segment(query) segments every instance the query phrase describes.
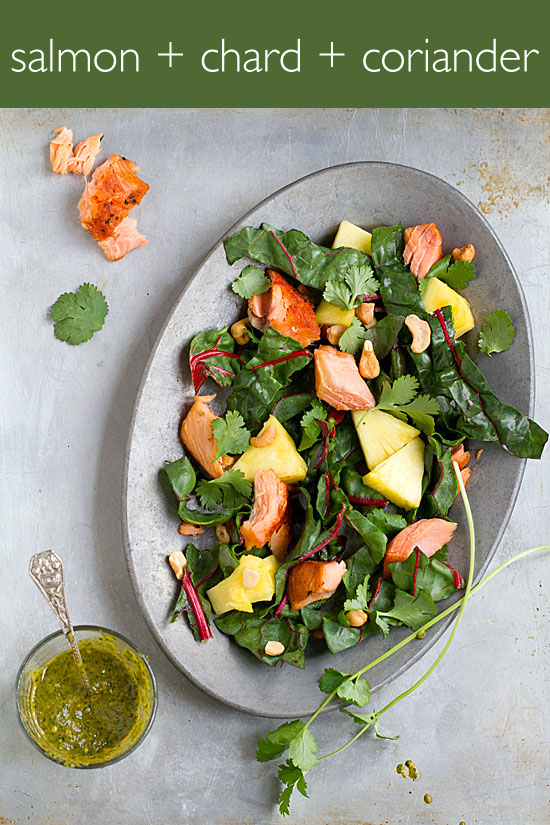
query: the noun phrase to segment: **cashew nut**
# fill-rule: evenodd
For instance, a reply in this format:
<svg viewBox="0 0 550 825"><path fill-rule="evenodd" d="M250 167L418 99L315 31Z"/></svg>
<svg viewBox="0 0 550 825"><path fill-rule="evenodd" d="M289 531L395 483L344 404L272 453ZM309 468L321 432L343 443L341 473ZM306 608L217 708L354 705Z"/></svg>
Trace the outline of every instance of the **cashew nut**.
<svg viewBox="0 0 550 825"><path fill-rule="evenodd" d="M427 321L420 319L416 314L410 314L405 319L405 323L411 333L412 337L411 352L418 354L424 352L430 344L431 340L431 328Z"/></svg>
<svg viewBox="0 0 550 825"><path fill-rule="evenodd" d="M376 322L374 315L375 304L370 302L366 302L355 308L355 315L362 323L367 330L375 326Z"/></svg>
<svg viewBox="0 0 550 825"><path fill-rule="evenodd" d="M312 633L313 636L318 639L323 639L324 637L324 632L322 628L323 627L320 627L313 630Z"/></svg>
<svg viewBox="0 0 550 825"><path fill-rule="evenodd" d="M221 464L224 471L229 468L233 466L236 462L237 458L232 456L226 455L221 456Z"/></svg>
<svg viewBox="0 0 550 825"><path fill-rule="evenodd" d="M218 541L223 544L230 544L232 536L233 528L233 521L231 520L221 524L216 525L216 536Z"/></svg>
<svg viewBox="0 0 550 825"><path fill-rule="evenodd" d="M346 325L337 324L326 327L326 335L327 339L332 346L337 346L341 337L347 329Z"/></svg>
<svg viewBox="0 0 550 825"><path fill-rule="evenodd" d="M468 244L461 248L456 248L452 251L451 255L452 261L459 261L470 262L474 260L475 254L475 248L473 244Z"/></svg>
<svg viewBox="0 0 550 825"><path fill-rule="evenodd" d="M185 521L183 521L180 525L178 529L179 534L188 536L199 535L203 533L205 528L202 526L198 526Z"/></svg>
<svg viewBox="0 0 550 825"><path fill-rule="evenodd" d="M271 641L267 642L264 649L267 656L275 656L280 655L285 652L285 647L280 641Z"/></svg>
<svg viewBox="0 0 550 825"><path fill-rule="evenodd" d="M363 345L363 349L359 365L359 371L362 377L366 379L375 379L380 373L380 365L377 357L374 351L372 341L366 340Z"/></svg>
<svg viewBox="0 0 550 825"><path fill-rule="evenodd" d="M244 318L232 324L230 331L232 336L235 340L237 344L244 345L248 343L249 339L249 335L247 329L249 322L249 318Z"/></svg>
<svg viewBox="0 0 550 825"><path fill-rule="evenodd" d="M347 612L345 615L351 627L361 627L367 622L368 618L368 614L364 611L360 609L355 609Z"/></svg>
<svg viewBox="0 0 550 825"><path fill-rule="evenodd" d="M187 565L187 561L182 551L178 550L171 553L168 558L169 563L175 575L178 580L182 580L185 569Z"/></svg>
<svg viewBox="0 0 550 825"><path fill-rule="evenodd" d="M261 448L269 446L275 441L277 434L276 428L274 424L269 424L260 435L250 438L250 444L252 447Z"/></svg>

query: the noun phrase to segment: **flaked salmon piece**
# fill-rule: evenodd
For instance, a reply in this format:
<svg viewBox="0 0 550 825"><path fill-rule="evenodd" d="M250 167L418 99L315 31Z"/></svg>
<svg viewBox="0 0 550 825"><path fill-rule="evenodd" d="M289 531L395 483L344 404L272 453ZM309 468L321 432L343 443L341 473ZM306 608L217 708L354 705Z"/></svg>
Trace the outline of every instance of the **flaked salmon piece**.
<svg viewBox="0 0 550 825"><path fill-rule="evenodd" d="M288 503L286 510L280 526L274 531L269 541L269 546L273 554L281 563L284 559L291 541L292 517L290 506Z"/></svg>
<svg viewBox="0 0 550 825"><path fill-rule="evenodd" d="M185 447L192 456L212 478L219 478L227 467L234 462L229 456L222 456L216 460L217 442L211 428L211 423L217 417L200 396L196 396L193 404L181 425L180 436Z"/></svg>
<svg viewBox="0 0 550 825"><path fill-rule="evenodd" d="M462 469L461 472L461 476L463 480L464 486L467 483L470 477L472 472L471 468L465 467L467 468Z"/></svg>
<svg viewBox="0 0 550 825"><path fill-rule="evenodd" d="M198 535L203 534L205 530L204 526L195 525L189 522L183 521L180 525L177 532L181 535Z"/></svg>
<svg viewBox="0 0 550 825"><path fill-rule="evenodd" d="M417 547L425 556L430 557L450 541L457 527L456 523L437 518L431 519L422 519L410 525L402 530L391 540L387 546L384 558L384 577L389 578L391 574L389 567L391 563L405 561Z"/></svg>
<svg viewBox="0 0 550 825"><path fill-rule="evenodd" d="M328 403L336 410L369 410L375 406L375 400L365 380L361 377L357 364L353 355L338 350L334 347L327 345L322 345L316 349L314 354L315 368L315 387L317 396Z"/></svg>
<svg viewBox="0 0 550 825"><path fill-rule="evenodd" d="M49 149L52 168L54 173L59 174L65 174L69 171L67 167L69 161L73 156L73 132L65 126L54 130L56 137L51 140Z"/></svg>
<svg viewBox="0 0 550 825"><path fill-rule="evenodd" d="M122 259L129 252L143 245L148 244L148 240L137 231L137 219L133 218L127 217L117 226L113 235L103 241L99 241L99 245L111 261L116 261Z"/></svg>
<svg viewBox="0 0 550 825"><path fill-rule="evenodd" d="M470 457L470 451L465 451L463 443L454 448L451 453L451 458L453 462L456 462L461 470L465 468L469 461Z"/></svg>
<svg viewBox="0 0 550 825"><path fill-rule="evenodd" d="M418 280L424 278L432 267L442 256L442 237L435 223L431 222L425 224L409 227L404 230L405 247L404 254L404 261Z"/></svg>
<svg viewBox="0 0 550 825"><path fill-rule="evenodd" d="M252 297L248 303L248 313L250 322L254 327L263 331L270 325L283 335L290 337L297 341L305 348L320 338L320 328L316 320L314 311L311 303L289 284L283 276L271 269L267 269L266 274L271 282L271 286L266 292Z"/></svg>
<svg viewBox="0 0 550 825"><path fill-rule="evenodd" d="M254 502L251 514L248 520L241 525L241 535L245 543L245 551L250 551L253 547L262 548L272 538L273 534L282 524L288 507L288 489L286 483L282 482L273 470L257 470L254 480Z"/></svg>
<svg viewBox="0 0 550 825"><path fill-rule="evenodd" d="M72 155L67 162L67 171L79 175L88 176L92 169L96 157L100 150L103 133L89 137L76 146Z"/></svg>
<svg viewBox="0 0 550 825"><path fill-rule="evenodd" d="M292 610L298 610L309 604L332 596L339 586L347 568L344 561L338 562L334 561L324 562L307 560L298 563L290 569L287 586L287 594Z"/></svg>
<svg viewBox="0 0 550 825"><path fill-rule="evenodd" d="M117 227L128 215L135 205L139 204L150 187L135 174L139 169L136 164L117 154L113 154L93 172L91 181L87 182L78 205L82 225L96 240L101 241L114 235Z"/></svg>

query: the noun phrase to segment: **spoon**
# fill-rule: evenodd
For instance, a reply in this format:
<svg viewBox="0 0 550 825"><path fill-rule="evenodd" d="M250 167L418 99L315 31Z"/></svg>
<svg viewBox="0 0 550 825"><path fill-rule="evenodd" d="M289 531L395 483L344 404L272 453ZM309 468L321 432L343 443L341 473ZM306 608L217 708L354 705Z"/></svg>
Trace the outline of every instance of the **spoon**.
<svg viewBox="0 0 550 825"><path fill-rule="evenodd" d="M29 574L51 606L60 622L63 631L70 646L77 669L87 693L91 693L91 686L82 659L70 619L67 606L65 591L63 567L62 562L58 555L52 551L48 550L31 556L29 567Z"/></svg>

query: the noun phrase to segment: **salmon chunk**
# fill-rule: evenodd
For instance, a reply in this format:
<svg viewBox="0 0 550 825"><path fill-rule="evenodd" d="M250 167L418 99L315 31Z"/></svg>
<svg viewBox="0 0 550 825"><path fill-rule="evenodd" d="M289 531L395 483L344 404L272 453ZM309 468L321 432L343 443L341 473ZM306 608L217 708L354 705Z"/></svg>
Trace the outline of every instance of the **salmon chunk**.
<svg viewBox="0 0 550 825"><path fill-rule="evenodd" d="M114 235L117 227L126 218L133 207L139 203L150 187L136 175L138 168L135 163L117 154L113 154L94 171L91 181L87 183L78 205L82 225L96 240L101 241Z"/></svg>
<svg viewBox="0 0 550 825"><path fill-rule="evenodd" d="M292 610L298 610L307 605L322 599L326 599L333 595L337 589L347 569L344 561L336 562L337 561L324 562L305 560L292 567L288 576L287 593Z"/></svg>
<svg viewBox="0 0 550 825"><path fill-rule="evenodd" d="M262 548L272 537L275 531L281 527L288 508L288 486L280 480L273 470L257 470L254 480L254 503L250 518L241 525L241 534L244 541L246 551L250 551L253 547Z"/></svg>
<svg viewBox="0 0 550 825"><path fill-rule="evenodd" d="M292 519L290 505L287 504L285 515L281 524L273 533L269 541L269 547L274 556L280 561L284 560L291 541Z"/></svg>
<svg viewBox="0 0 550 825"><path fill-rule="evenodd" d="M404 232L405 243L404 258L405 264L410 265L410 270L418 280L424 278L432 267L442 256L442 238L435 223L433 222L406 228Z"/></svg>
<svg viewBox="0 0 550 825"><path fill-rule="evenodd" d="M67 171L79 175L87 176L91 171L96 157L99 151L103 134L99 134L90 137L80 143L75 147L74 152L67 162Z"/></svg>
<svg viewBox="0 0 550 825"><path fill-rule="evenodd" d="M315 368L315 387L317 396L328 403L336 410L369 410L375 406L375 400L365 380L361 376L355 358L351 354L339 351L334 346L322 345L316 349L314 354Z"/></svg>
<svg viewBox="0 0 550 825"><path fill-rule="evenodd" d="M398 533L389 543L386 549L384 560L384 578L390 578L389 564L406 560L417 547L425 555L430 557L450 541L457 527L456 523L437 518L422 519L410 525Z"/></svg>
<svg viewBox="0 0 550 825"><path fill-rule="evenodd" d="M137 219L127 217L116 228L114 233L111 237L99 242L99 246L102 248L109 260L114 261L122 259L126 254L132 250L148 243L147 239L137 231Z"/></svg>
<svg viewBox="0 0 550 825"><path fill-rule="evenodd" d="M271 287L265 292L249 299L248 312L250 322L254 327L263 331L270 325L280 333L297 341L305 348L320 338L320 329L315 317L313 308L309 301L290 285L283 276L273 270L267 269L266 274L271 282Z"/></svg>
<svg viewBox="0 0 550 825"><path fill-rule="evenodd" d="M73 156L73 131L64 126L54 130L56 136L50 142L49 152L51 165L54 173L59 174L65 174L69 171L67 167L68 162Z"/></svg>
<svg viewBox="0 0 550 825"><path fill-rule="evenodd" d="M232 466L233 460L228 456L222 456L216 460L217 442L212 431L211 424L216 417L206 401L211 401L216 396L196 396L191 408L181 424L180 437L186 449L191 455L212 478L219 478L227 467Z"/></svg>

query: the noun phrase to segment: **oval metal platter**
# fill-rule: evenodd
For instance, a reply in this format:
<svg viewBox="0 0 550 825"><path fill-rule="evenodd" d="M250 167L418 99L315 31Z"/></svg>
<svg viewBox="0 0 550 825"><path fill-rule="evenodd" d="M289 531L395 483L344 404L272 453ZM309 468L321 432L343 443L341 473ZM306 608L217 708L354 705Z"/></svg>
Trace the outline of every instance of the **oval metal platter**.
<svg viewBox="0 0 550 825"><path fill-rule="evenodd" d="M186 543L178 534L176 509L161 481L163 463L181 457L182 449L178 434L179 424L194 395L186 356L189 342L198 331L230 324L243 315L243 302L227 287L243 267L227 265L220 238L186 286L167 319L152 352L139 389L128 442L125 484L125 546L129 571L141 610L162 649L178 669L208 694L233 707L254 714L273 717L298 717L311 713L319 704L318 678L326 666L333 666L351 673L377 657L410 631L395 627L386 640L376 636L334 657L327 650L309 650L305 671L289 666L268 668L213 627L214 640L203 644L195 642L185 620L170 623L170 612L179 588L166 561L167 554ZM258 225L264 221L282 229L299 228L317 242L330 246L340 220L345 219L366 228L402 222L403 227L435 220L442 234L445 250L473 242L479 276L467 289L478 328L465 340L471 355L479 362L496 394L528 414L533 408L533 362L529 321L521 286L504 249L489 224L471 202L449 184L423 171L390 163L362 162L327 168L303 178L274 193L237 222L226 234L231 234L244 225ZM525 461L515 458L496 445L485 445L482 458L476 465L468 486L476 524L477 540L476 579L486 570L507 524L523 476ZM492 359L476 352L477 330L487 312L498 307L513 308L516 337L512 348ZM368 676L374 691L391 681L425 653L450 624L450 616L431 631L372 670ZM461 502L456 502L450 515L460 524L448 554L452 564L465 574L468 556L467 525Z"/></svg>

